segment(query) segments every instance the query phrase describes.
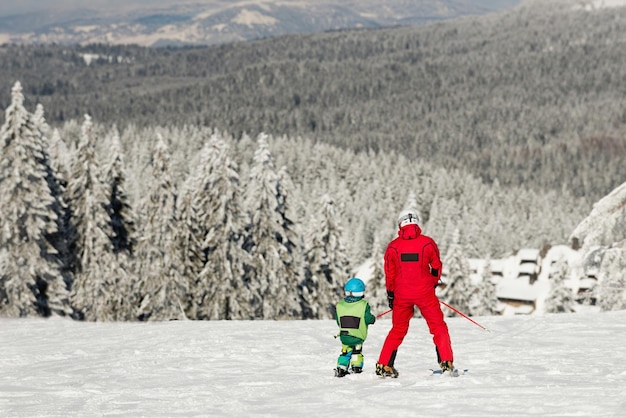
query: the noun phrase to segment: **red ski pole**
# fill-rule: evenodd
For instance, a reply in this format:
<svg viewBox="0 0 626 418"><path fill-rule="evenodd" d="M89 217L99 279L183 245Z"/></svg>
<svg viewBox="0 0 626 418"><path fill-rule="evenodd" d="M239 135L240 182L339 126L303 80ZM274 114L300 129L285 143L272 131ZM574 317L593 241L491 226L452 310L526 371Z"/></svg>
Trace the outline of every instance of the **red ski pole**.
<svg viewBox="0 0 626 418"><path fill-rule="evenodd" d="M481 325L469 317L453 307L446 303L442 301L440 301L440 303L463 317L476 325L484 330L488 332L490 332L487 328Z"/></svg>
<svg viewBox="0 0 626 418"><path fill-rule="evenodd" d="M376 315L376 318L379 318L391 312L393 310L391 309L388 310L380 314Z"/></svg>

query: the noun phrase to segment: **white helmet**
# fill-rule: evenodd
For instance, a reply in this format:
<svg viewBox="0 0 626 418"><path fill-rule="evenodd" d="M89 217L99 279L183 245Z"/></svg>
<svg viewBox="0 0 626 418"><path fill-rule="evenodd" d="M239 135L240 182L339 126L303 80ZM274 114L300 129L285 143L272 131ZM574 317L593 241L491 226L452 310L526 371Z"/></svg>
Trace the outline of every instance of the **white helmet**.
<svg viewBox="0 0 626 418"><path fill-rule="evenodd" d="M398 217L398 227L402 227L406 225L411 224L419 225L420 220L416 210L412 209L405 209L401 211Z"/></svg>

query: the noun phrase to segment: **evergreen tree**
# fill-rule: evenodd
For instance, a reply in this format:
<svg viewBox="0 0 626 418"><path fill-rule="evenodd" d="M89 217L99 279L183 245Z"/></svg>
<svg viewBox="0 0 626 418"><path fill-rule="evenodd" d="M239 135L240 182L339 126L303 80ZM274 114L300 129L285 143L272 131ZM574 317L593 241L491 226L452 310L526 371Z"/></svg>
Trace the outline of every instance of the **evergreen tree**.
<svg viewBox="0 0 626 418"><path fill-rule="evenodd" d="M458 227L453 235L451 243L443 263L444 267L447 267L447 275L446 286L442 295L446 302L460 311L470 314L470 297L473 292L473 287L469 275L469 265L465 255L466 253L461 242L460 233ZM450 316L457 315L452 310Z"/></svg>
<svg viewBox="0 0 626 418"><path fill-rule="evenodd" d="M118 292L111 295L111 313L106 319L113 320L136 320L136 306L132 296L133 283L136 279L132 266L135 246L137 242L136 215L130 201L130 198L126 190L127 178L125 164L118 131L114 129L109 139L110 143L111 159L105 173L105 178L110 194L108 203L106 207L110 220L112 232L111 238L113 255L115 262L111 267L114 287Z"/></svg>
<svg viewBox="0 0 626 418"><path fill-rule="evenodd" d="M82 137L71 170L71 176L66 190L75 234L71 238L70 248L74 257L73 262L74 280L70 296L77 318L91 321L104 320L111 320L115 319L120 293L116 283L120 274L116 260L113 254L111 221L107 208L109 204L110 188L103 180L103 173L96 156L96 138L90 116L86 115L82 128Z"/></svg>
<svg viewBox="0 0 626 418"><path fill-rule="evenodd" d="M441 254L448 254L451 243L458 224L458 213L456 201L440 196L435 196L432 203L429 220L426 226L428 231L428 235L436 239Z"/></svg>
<svg viewBox="0 0 626 418"><path fill-rule="evenodd" d="M59 129L54 129L50 138L49 150L51 161L51 166L56 175L58 182L64 191L66 187L69 175L68 170L69 165L68 160L68 156L70 153L60 134Z"/></svg>
<svg viewBox="0 0 626 418"><path fill-rule="evenodd" d="M298 293L299 267L296 251L297 245L293 240L288 213L288 196L274 167L273 158L269 150L266 135L262 134L258 136L258 145L248 184L248 199L247 206L251 214L251 221L247 245L253 258L253 269L251 273L250 284L252 290L259 295L260 299L256 301L256 316L265 319L279 319L300 318L302 314Z"/></svg>
<svg viewBox="0 0 626 418"><path fill-rule="evenodd" d="M566 259L560 258L552 267L549 276L551 283L551 289L545 301L545 313L566 313L575 312L575 299L572 289L565 284L565 280L567 279L570 272L569 265Z"/></svg>
<svg viewBox="0 0 626 418"><path fill-rule="evenodd" d="M71 217L71 210L68 203L67 187L69 175L68 166L68 150L60 135L59 131L55 129L52 134L49 146L52 172L55 174L56 181L53 188L58 190L60 210L60 215L57 221L59 225L59 236L57 240L60 254L63 260L63 268L67 283L71 286L72 279L73 257L70 247L71 240L75 235L75 229Z"/></svg>
<svg viewBox="0 0 626 418"><path fill-rule="evenodd" d="M378 237L375 237L371 252L372 270L371 276L367 283L366 297L371 306L372 312L379 314L388 310L388 303L386 287L386 282L384 270L384 258L385 248Z"/></svg>
<svg viewBox="0 0 626 418"><path fill-rule="evenodd" d="M105 173L105 180L108 184L110 192L109 203L106 207L111 220L113 250L115 254L124 253L128 255L132 255L136 241L136 218L126 188L127 181L124 160L120 141L119 134L115 128L110 139L110 145L111 159Z"/></svg>
<svg viewBox="0 0 626 418"><path fill-rule="evenodd" d="M170 156L167 146L160 135L153 158L150 189L142 202L141 211L143 220L141 241L137 245L137 278L135 294L139 304L137 311L137 319L155 321L177 319L183 319L189 284L179 271L183 264L175 236L179 224L176 209L176 194L170 171Z"/></svg>
<svg viewBox="0 0 626 418"><path fill-rule="evenodd" d="M343 284L350 276L347 257L345 251L342 235L342 229L336 214L335 201L326 193L321 199L319 215L313 217L314 222L306 246L306 253L305 257L306 265L305 279L302 285L302 296L308 308L305 314L305 318L329 319L334 317L334 304L343 297Z"/></svg>
<svg viewBox="0 0 626 418"><path fill-rule="evenodd" d="M598 277L600 281L597 293L597 302L602 311L609 311L626 309L626 251L622 248L610 248L605 251Z"/></svg>
<svg viewBox="0 0 626 418"><path fill-rule="evenodd" d="M55 197L55 202L53 206L56 217L57 231L50 235L49 239L61 260L63 280L67 288L71 288L73 277L71 266L72 255L69 246L70 245L68 237L73 236L73 228L70 218L70 212L67 202L65 185L67 184L66 179L67 174L64 169L56 160L50 152L51 146L56 143L57 139L54 134L59 134L56 130L53 134L53 138L49 140L47 135L49 128L44 116L44 107L39 103L36 108L36 112L33 116L34 124L40 135L42 148L45 155L47 155L45 167L46 171L46 180L53 196ZM68 312L71 312L68 299Z"/></svg>
<svg viewBox="0 0 626 418"><path fill-rule="evenodd" d="M470 312L474 315L481 316L496 315L500 314L498 307L498 300L496 294L496 289L491 270L491 264L488 257L481 276L481 281L475 289L470 298Z"/></svg>
<svg viewBox="0 0 626 418"><path fill-rule="evenodd" d="M182 265L180 270L183 277L188 281L189 285L188 291L189 295L184 306L186 316L190 319L199 319L198 316L196 300L198 298L197 293L204 290L197 288L197 279L201 270L203 269L206 258L202 249L202 244L203 238L201 232L203 226L198 215L198 210L194 204L194 198L197 194L195 190L191 188L188 184L183 191L182 196L177 200L179 219L179 227L176 234L176 242L178 243Z"/></svg>
<svg viewBox="0 0 626 418"><path fill-rule="evenodd" d="M51 166L43 131L38 129L35 118L24 109L21 84L17 81L12 90L12 102L6 111L5 121L0 130L0 314L10 316L48 315L52 313L67 314L71 313L68 301L67 281L64 276L62 255L58 249L63 231L59 230L61 211L60 195ZM42 122L43 114L41 108L38 121Z"/></svg>
<svg viewBox="0 0 626 418"><path fill-rule="evenodd" d="M243 247L247 215L243 210L241 204L239 177L236 165L229 155L229 147L219 136L213 135L203 151L200 174L195 183L200 187L195 194L199 198L197 204L204 216L201 221L206 232L202 245L206 260L204 268L200 271L194 293L195 307L198 319L254 319L252 291L245 278L252 261L250 256Z"/></svg>
<svg viewBox="0 0 626 418"><path fill-rule="evenodd" d="M281 257L290 277L290 286L293 286L293 292L290 292L291 302L289 309L294 312L297 311L300 318L302 317L303 301L300 291L300 284L305 275L304 270L304 247L303 236L300 228L300 224L295 222L294 219L298 219L298 209L302 206L302 202L298 201L294 192L295 187L287 171L283 165L278 172L277 197L279 218L284 235L282 239L282 243L286 250ZM293 300L296 299L297 303Z"/></svg>

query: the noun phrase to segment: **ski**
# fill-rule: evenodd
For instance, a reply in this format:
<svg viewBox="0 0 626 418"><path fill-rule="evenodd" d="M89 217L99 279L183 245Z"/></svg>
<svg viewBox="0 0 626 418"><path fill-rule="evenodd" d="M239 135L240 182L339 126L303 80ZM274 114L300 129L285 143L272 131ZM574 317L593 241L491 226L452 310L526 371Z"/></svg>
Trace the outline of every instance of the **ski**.
<svg viewBox="0 0 626 418"><path fill-rule="evenodd" d="M444 372L440 369L428 369L430 370L432 375L441 375L439 376L447 375L453 377L457 377L465 374L468 373L468 369L460 369L456 368L451 372Z"/></svg>

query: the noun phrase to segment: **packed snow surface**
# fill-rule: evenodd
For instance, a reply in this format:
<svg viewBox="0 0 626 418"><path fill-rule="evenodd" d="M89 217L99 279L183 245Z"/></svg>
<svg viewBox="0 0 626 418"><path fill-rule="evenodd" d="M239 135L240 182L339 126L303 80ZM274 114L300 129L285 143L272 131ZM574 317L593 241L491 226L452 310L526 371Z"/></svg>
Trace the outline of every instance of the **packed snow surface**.
<svg viewBox="0 0 626 418"><path fill-rule="evenodd" d="M463 318L448 318L457 365L470 371L457 378L430 375L429 369L436 365L433 345L423 320L415 318L395 361L400 377L381 379L374 374L374 365L391 322L388 314L372 326L364 348L365 372L336 379L332 372L340 349L335 321L177 321L158 323L88 323L62 319L0 319L0 417L130 416L160 417L225 416L337 416L341 414L360 417L449 416L624 416L626 409L626 311L606 313L588 313L473 318L491 331L487 333Z"/></svg>

